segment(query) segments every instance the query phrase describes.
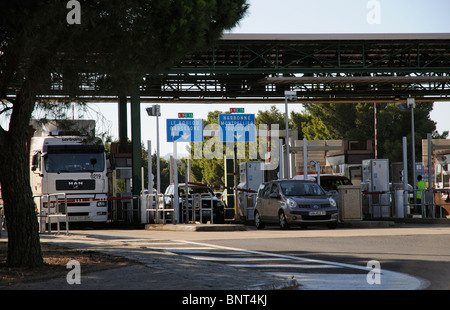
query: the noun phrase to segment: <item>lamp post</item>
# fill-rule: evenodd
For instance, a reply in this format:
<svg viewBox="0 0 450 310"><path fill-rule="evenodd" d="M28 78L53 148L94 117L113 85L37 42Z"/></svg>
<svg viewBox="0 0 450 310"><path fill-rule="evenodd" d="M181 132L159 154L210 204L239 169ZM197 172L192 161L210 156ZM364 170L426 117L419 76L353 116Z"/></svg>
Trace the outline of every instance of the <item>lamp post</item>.
<svg viewBox="0 0 450 310"><path fill-rule="evenodd" d="M413 188L415 191L417 182L416 181L416 175L415 148L415 132L414 117L415 99L413 98L407 98L407 99L406 103L399 104L398 106L400 110L400 111L405 112L409 109L411 110L411 140L412 155L411 153L412 161L412 170ZM416 194L414 191L414 203L416 200Z"/></svg>
<svg viewBox="0 0 450 310"><path fill-rule="evenodd" d="M160 152L159 131L159 116L161 116L160 109L160 105L152 105L152 107L147 107L146 110L148 115L151 116L156 116L156 120L157 124L156 126L157 144L157 192L159 195L161 191L160 184ZM150 193L151 189L149 189Z"/></svg>
<svg viewBox="0 0 450 310"><path fill-rule="evenodd" d="M413 188L415 191L417 182L416 179L416 174L415 149L415 132L414 117L415 99L413 98L407 98L407 107L411 108L411 127L412 143L411 141L412 149L412 162L413 170L412 168L413 176L412 174L413 180ZM414 201L416 204L416 192L414 192Z"/></svg>
<svg viewBox="0 0 450 310"><path fill-rule="evenodd" d="M289 137L289 126L288 121L289 117L288 112L288 101L296 101L297 99L297 92L295 91L285 91L285 116L286 136L286 167L287 171L286 178L290 180L290 158Z"/></svg>

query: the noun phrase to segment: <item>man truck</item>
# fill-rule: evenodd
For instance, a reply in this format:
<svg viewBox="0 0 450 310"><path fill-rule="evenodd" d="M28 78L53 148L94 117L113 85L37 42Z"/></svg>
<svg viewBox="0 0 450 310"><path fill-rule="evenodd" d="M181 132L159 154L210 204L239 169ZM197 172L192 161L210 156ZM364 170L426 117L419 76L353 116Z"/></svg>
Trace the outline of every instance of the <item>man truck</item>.
<svg viewBox="0 0 450 310"><path fill-rule="evenodd" d="M51 201L61 197L54 194L64 194L67 201L67 209L63 213L67 213L69 222L78 222L105 223L108 218L108 184L106 155L104 146L100 138L89 138L88 136L76 135L56 130L38 130L30 140L30 181L38 212L45 210L41 216L49 212L53 213L52 208L48 208L48 202L52 206ZM61 206L63 203L60 199L57 203Z"/></svg>

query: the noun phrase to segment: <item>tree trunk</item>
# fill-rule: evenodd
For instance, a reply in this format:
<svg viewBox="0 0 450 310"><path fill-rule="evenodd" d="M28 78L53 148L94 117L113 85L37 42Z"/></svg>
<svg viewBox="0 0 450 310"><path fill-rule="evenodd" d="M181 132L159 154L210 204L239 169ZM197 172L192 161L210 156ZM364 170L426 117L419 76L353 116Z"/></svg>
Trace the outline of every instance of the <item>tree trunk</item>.
<svg viewBox="0 0 450 310"><path fill-rule="evenodd" d="M48 57L39 57L31 64L21 87L14 101L8 131L0 129L0 179L8 236L8 246L7 265L14 267L35 267L43 264L43 259L40 244L37 217L30 184L30 174L27 144L31 115L34 108L36 95L39 83L48 64Z"/></svg>
<svg viewBox="0 0 450 310"><path fill-rule="evenodd" d="M24 141L23 146L20 150L8 151L14 155L7 159L8 164L6 169L2 169L2 195L4 202L5 214L8 233L8 245L7 266L20 267L25 266L32 267L42 265L43 261L40 244L37 218L31 190L30 186L29 169L26 147ZM6 148L17 147L19 143L14 143L14 146L9 146Z"/></svg>

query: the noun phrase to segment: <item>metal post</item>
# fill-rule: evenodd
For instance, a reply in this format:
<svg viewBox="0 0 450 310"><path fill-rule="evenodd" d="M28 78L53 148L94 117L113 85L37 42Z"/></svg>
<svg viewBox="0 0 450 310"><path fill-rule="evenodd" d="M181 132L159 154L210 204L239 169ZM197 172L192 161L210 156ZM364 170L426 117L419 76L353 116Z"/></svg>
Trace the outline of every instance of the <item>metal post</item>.
<svg viewBox="0 0 450 310"><path fill-rule="evenodd" d="M407 170L408 172L407 165L407 138L403 136L402 140L403 146L403 178L404 198L404 218L406 218L409 213L408 207L409 205L408 200L408 196L409 196L407 188L408 180L408 175Z"/></svg>
<svg viewBox="0 0 450 310"><path fill-rule="evenodd" d="M286 145L286 179L290 179L290 160L289 155L290 151L289 146L289 135L288 116L288 99L286 93L285 95L285 119L286 133L286 137L285 141Z"/></svg>
<svg viewBox="0 0 450 310"><path fill-rule="evenodd" d="M188 199L188 184L189 180L188 179L187 168L187 164L184 164L185 172L185 195L184 204L184 209L182 213L182 222L189 222L189 218L188 205L189 204ZM194 213L194 217L193 221L195 222L195 211ZM185 216L187 217L184 217Z"/></svg>
<svg viewBox="0 0 450 310"><path fill-rule="evenodd" d="M432 177L432 170L433 168L431 155L432 157L432 148L431 133L427 133L427 141L428 153L427 151L428 159L427 165L428 167L428 192L429 194L425 197L431 197L431 201L428 202L428 203L430 207L431 216L433 219L435 218L434 205L433 180Z"/></svg>
<svg viewBox="0 0 450 310"><path fill-rule="evenodd" d="M179 206L178 185L178 178L177 157L177 142L173 140L173 173L174 187L174 191L173 202L174 200L173 208L175 211L175 216L174 216L176 224L180 223L179 214Z"/></svg>
<svg viewBox="0 0 450 310"><path fill-rule="evenodd" d="M304 175L304 179L306 180L308 173L308 164L307 159L308 155L307 144L307 140L305 137L303 140L303 159Z"/></svg>
<svg viewBox="0 0 450 310"><path fill-rule="evenodd" d="M378 147L377 130L377 105L375 101L374 106L374 133L375 155L375 159L379 158L378 157Z"/></svg>
<svg viewBox="0 0 450 310"><path fill-rule="evenodd" d="M160 149L159 130L159 113L157 113L156 117L157 125L157 129L156 127L157 133L156 131L157 135L157 193L159 194L161 193L160 170Z"/></svg>
<svg viewBox="0 0 450 310"><path fill-rule="evenodd" d="M153 186L153 181L152 164L151 145L151 141L149 140L147 141L148 145L148 194L153 194L152 190Z"/></svg>
<svg viewBox="0 0 450 310"><path fill-rule="evenodd" d="M285 162L284 158L285 158L283 154L283 146L282 139L279 139L279 156L280 160L279 165L279 173L278 178L280 179L284 179L285 177L284 162Z"/></svg>
<svg viewBox="0 0 450 310"><path fill-rule="evenodd" d="M412 147L411 145L412 151L412 168L413 188L416 190L417 183L416 176L416 172L415 151L415 145L414 118L414 103L412 103L411 105L410 103L411 109L411 122L412 142ZM416 203L416 191L415 191L414 192L414 203Z"/></svg>

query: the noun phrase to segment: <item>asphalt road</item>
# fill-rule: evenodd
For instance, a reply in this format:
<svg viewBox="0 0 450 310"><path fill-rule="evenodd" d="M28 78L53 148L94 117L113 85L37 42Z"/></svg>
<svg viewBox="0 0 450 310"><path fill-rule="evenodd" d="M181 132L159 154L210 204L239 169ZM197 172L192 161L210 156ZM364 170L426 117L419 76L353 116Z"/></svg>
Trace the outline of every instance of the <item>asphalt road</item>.
<svg viewBox="0 0 450 310"><path fill-rule="evenodd" d="M339 283L347 283L353 281L352 273L357 273L364 269L364 277L367 272L366 267L369 261L377 261L382 274L381 281L392 281L393 277L383 276L392 272L410 277L401 281L410 283L412 278L418 278L421 282L420 289L442 290L450 288L450 227L446 226L427 225L417 226L410 225L391 228L340 228L333 230L318 227L305 230L293 228L287 231L283 231L276 227L268 227L264 230L255 230L251 227L246 231L213 232L159 231L137 231L95 230L77 231L72 233L94 235L101 238L108 236L122 237L130 236L152 240L163 240L176 243L185 242L212 247L218 249L229 250L252 253L261 256L286 258L292 261L309 259L327 266L345 267L345 271L336 272L336 268L322 268L318 274L308 273L308 278L326 277L327 281L341 277L341 282L337 282L335 289L339 289ZM236 266L254 268L254 265L234 263ZM302 282L307 281L303 272L297 281ZM230 260L226 258L214 260L217 262ZM200 259L207 259L211 256L205 256ZM310 283L314 288L314 279ZM396 289L400 287L391 286ZM191 253L189 257L194 257Z"/></svg>
<svg viewBox="0 0 450 310"><path fill-rule="evenodd" d="M270 237L263 239L241 240L228 240L214 241L215 244L268 252L327 261L363 266L372 260L379 261L381 270L388 270L406 274L426 280L429 284L428 289L450 289L450 238L449 231L445 234L437 234L429 235L420 233L411 235L405 230L405 235L401 235L347 236L342 237L324 236L305 237L301 236L277 238Z"/></svg>

